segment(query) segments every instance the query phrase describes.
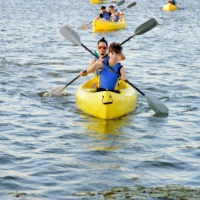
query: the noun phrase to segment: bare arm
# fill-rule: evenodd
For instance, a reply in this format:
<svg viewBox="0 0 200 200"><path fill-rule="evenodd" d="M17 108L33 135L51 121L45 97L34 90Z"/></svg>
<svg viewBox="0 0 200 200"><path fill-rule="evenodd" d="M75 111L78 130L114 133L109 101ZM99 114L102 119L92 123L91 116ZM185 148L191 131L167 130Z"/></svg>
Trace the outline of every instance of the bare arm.
<svg viewBox="0 0 200 200"><path fill-rule="evenodd" d="M79 75L82 76L87 76L88 74L93 72L103 67L103 62L102 58L98 58L100 59L95 61L93 60L92 60L85 73L83 71L79 72Z"/></svg>
<svg viewBox="0 0 200 200"><path fill-rule="evenodd" d="M126 72L124 67L123 66L120 70L121 75L120 78L121 80L125 81L127 79Z"/></svg>

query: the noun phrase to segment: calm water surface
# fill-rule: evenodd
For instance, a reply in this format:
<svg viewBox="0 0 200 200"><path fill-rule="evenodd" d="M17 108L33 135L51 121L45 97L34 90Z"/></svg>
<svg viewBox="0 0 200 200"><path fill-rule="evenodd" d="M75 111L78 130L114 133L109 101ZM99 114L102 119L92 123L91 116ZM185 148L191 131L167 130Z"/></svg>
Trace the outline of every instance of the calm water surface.
<svg viewBox="0 0 200 200"><path fill-rule="evenodd" d="M127 21L127 26L124 30L106 33L92 33L91 27L86 30L77 29L82 25L87 24L99 13L100 5L91 5L88 0L69 1L45 0L28 1L22 0L0 0L0 117L0 200L15 199L15 192L27 194L17 199L79 199L72 194L83 191L97 192L101 190L107 190L115 186L137 186L152 187L176 184L198 188L200 187L200 89L199 85L200 81L200 48L200 27L199 0L179 2L178 6L183 9L173 12L165 12L160 10L165 1L153 1L139 0L137 5L124 11ZM81 40L90 50L95 50L96 42L102 37L106 37L109 43L115 41L122 42L132 35L137 27L152 17L158 21L159 25L154 29L143 35L136 36L123 45L126 60L122 62L126 68L129 80L146 94L155 96L167 106L170 110L169 116L156 116L148 106L146 99L139 93L137 109L131 113L119 119L107 121L88 116L77 108L75 102L75 92L77 87L90 77L82 77L67 87L67 96L63 97L43 98L39 97L37 93L60 85L64 85L76 77L79 71L85 69L93 56L80 46L73 45L60 35L59 28L67 23L81 36ZM124 8L132 2L127 0L120 8Z"/></svg>

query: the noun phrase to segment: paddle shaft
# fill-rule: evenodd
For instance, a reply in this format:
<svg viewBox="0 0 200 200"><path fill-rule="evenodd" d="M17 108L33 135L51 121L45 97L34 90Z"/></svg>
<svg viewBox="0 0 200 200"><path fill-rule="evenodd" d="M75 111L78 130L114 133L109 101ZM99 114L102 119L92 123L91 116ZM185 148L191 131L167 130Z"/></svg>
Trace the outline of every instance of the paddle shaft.
<svg viewBox="0 0 200 200"><path fill-rule="evenodd" d="M146 95L135 86L127 80L125 80L128 84L134 88L140 93L144 96ZM105 62L103 61L104 64L108 67L109 67L109 69L113 71L119 78L120 76L120 74L119 74L111 67ZM93 55L97 58L99 57L95 54L83 44L81 42L81 46L82 46ZM85 70L84 72L86 72Z"/></svg>
<svg viewBox="0 0 200 200"><path fill-rule="evenodd" d="M146 95L134 85L130 82L127 80L125 80L128 84L134 88L140 93L144 96Z"/></svg>
<svg viewBox="0 0 200 200"><path fill-rule="evenodd" d="M136 35L133 35L131 36L121 43L120 45L122 45L126 42L128 41Z"/></svg>
<svg viewBox="0 0 200 200"><path fill-rule="evenodd" d="M79 75L76 77L68 83L64 86L66 87L72 83L81 76ZM87 70L84 71L84 72L85 73Z"/></svg>
<svg viewBox="0 0 200 200"><path fill-rule="evenodd" d="M93 21L92 21L88 23L87 26L91 24Z"/></svg>
<svg viewBox="0 0 200 200"><path fill-rule="evenodd" d="M76 77L71 81L64 86L66 87L72 83L81 76L79 75Z"/></svg>

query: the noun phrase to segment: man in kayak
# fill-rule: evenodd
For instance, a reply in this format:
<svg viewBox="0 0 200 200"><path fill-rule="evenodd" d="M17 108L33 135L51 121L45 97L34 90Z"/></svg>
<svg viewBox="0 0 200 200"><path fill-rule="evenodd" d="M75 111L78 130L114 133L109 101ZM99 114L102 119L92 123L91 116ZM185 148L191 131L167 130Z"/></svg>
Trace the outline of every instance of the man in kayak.
<svg viewBox="0 0 200 200"><path fill-rule="evenodd" d="M101 6L101 10L100 8L101 12L97 18L95 19L104 19L106 21L110 21L110 19L111 13L107 11L105 6Z"/></svg>
<svg viewBox="0 0 200 200"><path fill-rule="evenodd" d="M166 0L166 3L170 3L174 5L176 5L176 4L175 0Z"/></svg>
<svg viewBox="0 0 200 200"><path fill-rule="evenodd" d="M108 47L108 43L105 39L104 37L100 39L97 43L97 50L98 52L95 51L95 54L99 57L100 57L106 62L108 62L106 61L110 59L110 58L107 53ZM122 50L121 53L119 57L118 56L118 61L121 61L125 60L125 56ZM95 57L96 58L92 59L89 66L93 65L96 62L97 58ZM100 74L100 70L97 70L96 73L96 75L99 75Z"/></svg>
<svg viewBox="0 0 200 200"><path fill-rule="evenodd" d="M97 70L101 69L101 71L99 77L99 85L97 89L97 91L103 91L107 90L111 91L115 91L115 87L118 81L118 77L119 78L117 74L119 74L121 80L125 80L127 79L125 70L123 66L118 61L123 49L119 43L114 42L112 43L111 43L108 49L108 55L110 59L106 61L101 57L92 65L89 66L85 72L82 71L78 74L81 76L86 76L90 73L94 72ZM107 66L108 64L110 67L110 68ZM109 69L112 68L113 70ZM115 72L112 71L114 70Z"/></svg>
<svg viewBox="0 0 200 200"><path fill-rule="evenodd" d="M112 4L110 7L109 5L109 11L111 14L111 21L117 22L122 18L120 17L124 14L121 12L117 9L116 10Z"/></svg>

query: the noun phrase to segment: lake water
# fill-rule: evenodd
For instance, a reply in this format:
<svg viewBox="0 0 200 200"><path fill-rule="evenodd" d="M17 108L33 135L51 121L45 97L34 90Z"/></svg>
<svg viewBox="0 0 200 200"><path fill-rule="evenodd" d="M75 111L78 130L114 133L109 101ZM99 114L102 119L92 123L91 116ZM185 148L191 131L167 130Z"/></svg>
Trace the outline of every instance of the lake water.
<svg viewBox="0 0 200 200"><path fill-rule="evenodd" d="M200 23L199 0L178 2L181 10L171 12L165 12L159 9L164 5L165 1L152 1L140 0L134 7L124 10L127 21L127 27L123 30L106 33L92 33L92 29L80 30L80 26L88 23L99 14L100 5L91 5L88 0L69 1L45 0L26 1L22 0L0 0L0 117L0 199L4 200L17 199L26 199L31 200L42 199L85 199L75 194L87 191L96 193L102 190L109 190L113 187L119 186L132 187L136 186L151 187L164 186L170 184L178 184L199 189L200 185L200 75ZM155 18L158 22L158 26L144 35L136 36L122 46L127 59L122 62L126 69L129 81L135 85L146 94L155 96L170 109L168 116L157 116L149 107L144 97L138 92L137 109L131 113L118 119L107 121L89 116L78 109L75 103L75 92L77 87L90 77L81 77L67 87L66 91L69 95L62 97L41 98L37 93L69 82L77 76L80 70L85 70L93 56L81 46L75 46L60 35L59 30L61 26L68 24L80 35L82 43L94 52L98 40L104 37L110 42L116 41L121 43L133 34L136 28L150 18ZM133 1L126 1L120 8L125 8ZM98 199L98 194L90 198Z"/></svg>

